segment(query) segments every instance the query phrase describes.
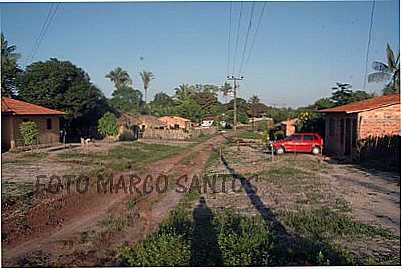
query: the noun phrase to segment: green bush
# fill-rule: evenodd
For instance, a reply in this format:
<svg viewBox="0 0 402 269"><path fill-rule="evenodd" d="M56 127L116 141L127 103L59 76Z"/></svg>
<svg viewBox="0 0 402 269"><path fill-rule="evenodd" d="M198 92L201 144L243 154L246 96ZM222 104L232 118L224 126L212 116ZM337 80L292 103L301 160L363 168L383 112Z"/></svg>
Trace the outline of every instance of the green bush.
<svg viewBox="0 0 402 269"><path fill-rule="evenodd" d="M22 122L19 127L20 132L22 137L24 141L24 145L33 145L37 140L39 135L39 131L36 123L32 121L28 121L26 122Z"/></svg>
<svg viewBox="0 0 402 269"><path fill-rule="evenodd" d="M272 260L270 259L270 255L273 245L272 237L261 218L254 217L250 218L234 214L230 212L226 212L225 214L221 215L217 221L217 225L219 230L218 241L222 255L224 266L255 266L272 265Z"/></svg>
<svg viewBox="0 0 402 269"><path fill-rule="evenodd" d="M104 136L112 136L117 135L118 131L117 124L117 120L115 115L109 112L106 112L98 121L98 132Z"/></svg>
<svg viewBox="0 0 402 269"><path fill-rule="evenodd" d="M126 262L130 266L184 266L189 265L191 254L190 246L183 236L172 233L156 233L147 238L145 241L131 248L127 247L123 248L121 253Z"/></svg>
<svg viewBox="0 0 402 269"><path fill-rule="evenodd" d="M151 235L141 242L131 247L124 248L121 252L122 257L129 266L192 266L190 265L233 266L271 265L270 253L272 246L272 238L261 218L256 217L250 218L234 214L228 211L216 218L210 223L204 224L194 223L189 215L183 210L175 210L160 227L159 231ZM210 239L216 236L216 251L213 245L207 245L213 243ZM209 246L204 248L199 246Z"/></svg>
<svg viewBox="0 0 402 269"><path fill-rule="evenodd" d="M294 229L299 234L301 234L313 240L323 241L336 236L344 236L349 238L370 237L374 237L376 236L388 239L394 239L395 237L391 232L383 228L357 222L347 215L345 214L339 213L329 208L319 208L321 209L309 210L301 210L296 213L290 212L286 213L285 223Z"/></svg>

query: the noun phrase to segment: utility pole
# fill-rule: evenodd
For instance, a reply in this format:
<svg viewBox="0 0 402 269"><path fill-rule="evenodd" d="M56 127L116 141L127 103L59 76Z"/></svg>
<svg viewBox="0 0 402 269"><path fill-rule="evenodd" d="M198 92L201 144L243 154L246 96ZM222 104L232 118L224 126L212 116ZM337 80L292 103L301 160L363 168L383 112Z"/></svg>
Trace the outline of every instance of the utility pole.
<svg viewBox="0 0 402 269"><path fill-rule="evenodd" d="M237 81L243 80L243 76L237 77L236 77L232 75L231 76L227 76L228 81L229 80L233 80L233 84L234 102L234 113L233 124L235 136L236 139L237 137L237 99L237 90L238 86Z"/></svg>

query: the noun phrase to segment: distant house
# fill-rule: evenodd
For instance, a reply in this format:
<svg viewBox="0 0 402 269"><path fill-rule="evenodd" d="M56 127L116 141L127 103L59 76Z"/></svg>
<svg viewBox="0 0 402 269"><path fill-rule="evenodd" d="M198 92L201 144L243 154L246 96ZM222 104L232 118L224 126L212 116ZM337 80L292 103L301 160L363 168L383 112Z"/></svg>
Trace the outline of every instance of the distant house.
<svg viewBox="0 0 402 269"><path fill-rule="evenodd" d="M143 133L147 130L162 129L166 129L167 126L155 116L147 115L133 115L129 113L121 112L117 122L118 128L118 134L116 138L119 140L136 140L142 137Z"/></svg>
<svg viewBox="0 0 402 269"><path fill-rule="evenodd" d="M165 124L156 117L151 115L138 115L136 116L135 116L138 123L142 131L143 131L148 128L151 129L162 129L166 128L166 124Z"/></svg>
<svg viewBox="0 0 402 269"><path fill-rule="evenodd" d="M400 98L399 94L381 96L332 108L320 110L321 113L326 113L325 145L325 149L331 153L348 156L353 154L357 148L357 141L371 137L400 136Z"/></svg>
<svg viewBox="0 0 402 269"><path fill-rule="evenodd" d="M24 145L22 137L19 130L19 127L22 122L31 121L35 122L37 124L39 131L38 144L55 144L60 142L60 117L66 113L25 102L5 97L1 97L2 139L2 151L15 148Z"/></svg>
<svg viewBox="0 0 402 269"><path fill-rule="evenodd" d="M176 116L163 116L158 119L170 129L188 129L192 127L192 125L191 120L182 117Z"/></svg>
<svg viewBox="0 0 402 269"><path fill-rule="evenodd" d="M117 120L118 130L117 140L123 141L132 140L136 140L140 138L140 127L141 123L135 115L132 115L128 113L122 112Z"/></svg>

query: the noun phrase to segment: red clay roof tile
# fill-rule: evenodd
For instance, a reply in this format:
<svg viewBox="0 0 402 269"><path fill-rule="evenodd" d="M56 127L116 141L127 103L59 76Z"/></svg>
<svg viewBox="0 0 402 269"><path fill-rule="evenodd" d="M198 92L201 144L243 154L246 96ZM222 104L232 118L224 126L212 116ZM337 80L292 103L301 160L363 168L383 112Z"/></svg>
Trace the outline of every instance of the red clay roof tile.
<svg viewBox="0 0 402 269"><path fill-rule="evenodd" d="M353 113L370 110L396 104L400 104L400 95L398 94L392 94L394 95L390 95L380 96L361 101L351 103L344 105L326 109L320 110L319 111L319 112L330 113L342 112L347 113Z"/></svg>
<svg viewBox="0 0 402 269"><path fill-rule="evenodd" d="M63 112L51 109L25 102L5 97L1 97L1 112L4 113L9 113L17 115L61 115L66 114Z"/></svg>

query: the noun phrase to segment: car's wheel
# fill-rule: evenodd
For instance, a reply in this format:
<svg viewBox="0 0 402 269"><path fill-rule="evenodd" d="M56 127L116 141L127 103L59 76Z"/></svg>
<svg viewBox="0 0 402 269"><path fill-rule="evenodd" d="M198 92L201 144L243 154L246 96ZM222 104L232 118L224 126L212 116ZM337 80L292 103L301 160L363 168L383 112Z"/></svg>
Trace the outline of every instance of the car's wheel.
<svg viewBox="0 0 402 269"><path fill-rule="evenodd" d="M318 147L313 147L312 152L315 156L316 155L320 153L320 148Z"/></svg>
<svg viewBox="0 0 402 269"><path fill-rule="evenodd" d="M285 151L283 147L279 147L276 151L276 155L277 154L279 155L284 154Z"/></svg>

